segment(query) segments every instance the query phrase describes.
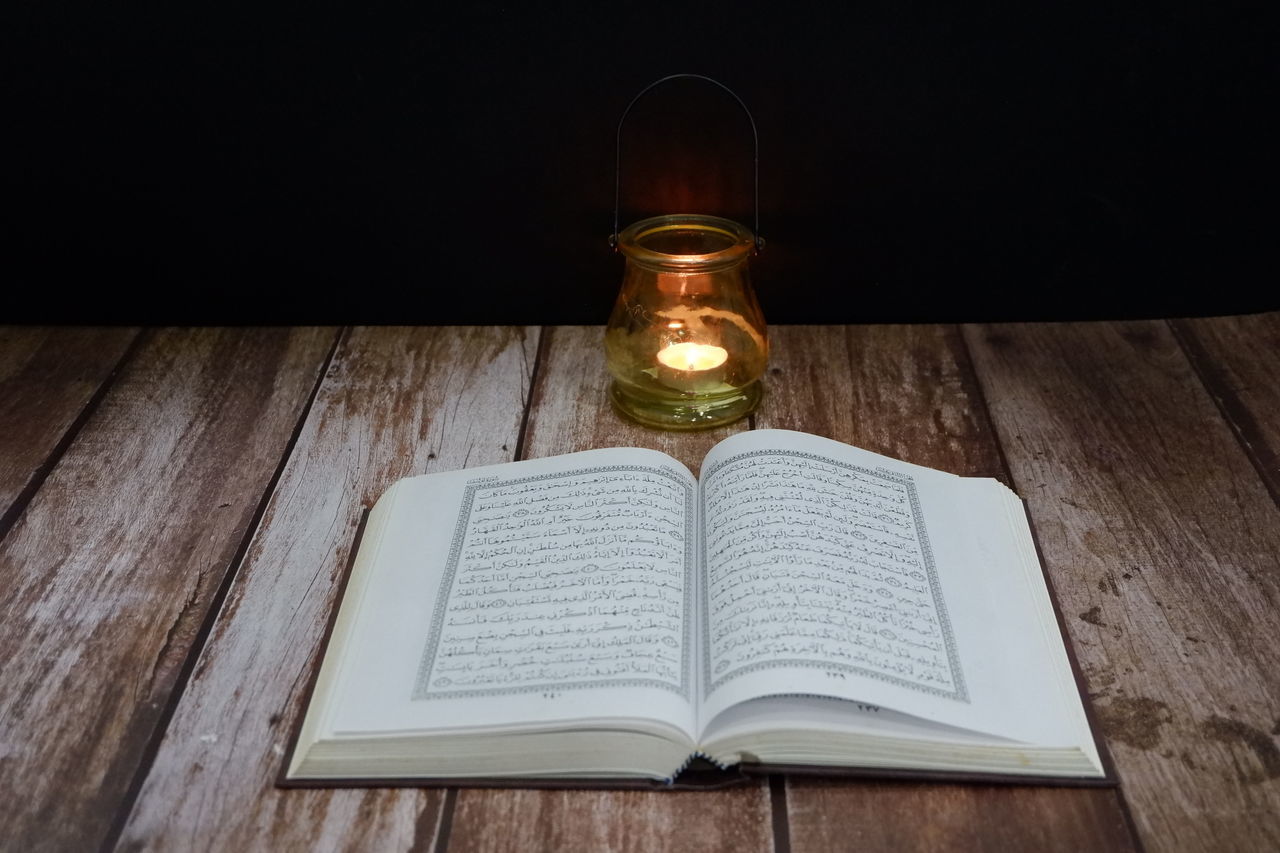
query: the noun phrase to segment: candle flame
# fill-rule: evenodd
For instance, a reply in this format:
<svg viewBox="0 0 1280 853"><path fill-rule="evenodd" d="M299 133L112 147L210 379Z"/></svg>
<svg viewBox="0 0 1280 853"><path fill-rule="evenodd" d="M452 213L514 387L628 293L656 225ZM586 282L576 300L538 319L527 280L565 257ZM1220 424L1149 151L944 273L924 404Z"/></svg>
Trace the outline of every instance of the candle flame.
<svg viewBox="0 0 1280 853"><path fill-rule="evenodd" d="M727 350L718 346L685 342L671 345L658 352L658 359L666 366L677 370L694 371L708 370L724 364L728 356Z"/></svg>

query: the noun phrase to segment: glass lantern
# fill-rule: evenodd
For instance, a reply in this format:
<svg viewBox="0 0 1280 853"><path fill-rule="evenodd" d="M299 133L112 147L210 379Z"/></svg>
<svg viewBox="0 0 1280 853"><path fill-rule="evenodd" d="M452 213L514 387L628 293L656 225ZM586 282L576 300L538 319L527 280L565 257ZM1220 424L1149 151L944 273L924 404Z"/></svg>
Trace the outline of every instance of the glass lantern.
<svg viewBox="0 0 1280 853"><path fill-rule="evenodd" d="M617 246L626 259L624 280L605 334L606 363L613 378L610 399L622 413L646 425L672 429L697 429L727 423L748 414L758 404L768 353L765 321L749 282L748 259L755 247L755 237L747 228L730 220L706 215L687 214L655 217L637 222L620 233Z"/></svg>
<svg viewBox="0 0 1280 853"><path fill-rule="evenodd" d="M759 223L758 140L755 123L743 100L720 82L700 75L676 74L655 81L633 98L619 121L613 245L625 258L624 280L605 333L606 364L613 379L610 400L621 413L645 425L669 429L699 429L732 422L750 413L761 399L761 379L767 363L768 348L764 318L749 282L748 258L764 244L752 230L729 219L701 214L675 214L644 219L619 232L618 219L621 177L621 144L623 123L637 101L655 87L674 79L694 79L710 83L731 95L746 114L755 144L755 191L756 231Z"/></svg>

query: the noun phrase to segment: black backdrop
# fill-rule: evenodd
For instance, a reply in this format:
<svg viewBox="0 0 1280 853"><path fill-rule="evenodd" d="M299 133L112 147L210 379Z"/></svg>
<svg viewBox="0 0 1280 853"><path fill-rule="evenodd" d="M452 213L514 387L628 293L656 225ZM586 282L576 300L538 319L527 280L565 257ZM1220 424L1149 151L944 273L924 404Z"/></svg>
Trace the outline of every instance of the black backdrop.
<svg viewBox="0 0 1280 853"><path fill-rule="evenodd" d="M1110 2L1052 6L887 2L822 7L811 4L390 5L325 1L241 5L48 3L10 7L1 40L6 60L2 215L7 319L17 321L543 323L603 323L620 280L621 260L611 252L614 124L631 96L657 77L676 72L707 73L735 89L753 110L760 130L761 230L769 245L751 264L770 322L1061 319L1231 313L1275 307L1270 121L1276 92L1275 33L1258 12L1175 1L1132 10ZM673 82L640 103L624 137L624 224L642 214L688 210L750 219L750 153L746 125L733 103L711 87Z"/></svg>

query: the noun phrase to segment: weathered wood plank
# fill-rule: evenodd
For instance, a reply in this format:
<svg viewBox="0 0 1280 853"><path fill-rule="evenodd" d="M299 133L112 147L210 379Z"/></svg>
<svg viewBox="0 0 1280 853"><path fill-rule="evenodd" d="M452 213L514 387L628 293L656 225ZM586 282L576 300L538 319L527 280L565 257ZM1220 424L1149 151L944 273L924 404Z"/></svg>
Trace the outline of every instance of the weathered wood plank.
<svg viewBox="0 0 1280 853"><path fill-rule="evenodd" d="M1231 317L1202 318L1174 321L1171 325L1206 385L1267 484L1274 498L1280 503L1280 311L1265 314Z"/></svg>
<svg viewBox="0 0 1280 853"><path fill-rule="evenodd" d="M32 486L49 459L139 333L134 328L92 328L0 327L0 519L5 519L17 499ZM0 537L7 525L0 521Z"/></svg>
<svg viewBox="0 0 1280 853"><path fill-rule="evenodd" d="M462 789L458 793L449 846L451 851L635 851L686 849L695 839L698 849L748 851L767 849L771 842L769 789L764 782L740 789L695 793ZM547 331L527 429L524 456L534 458L601 447L632 446L655 448L678 458L696 472L704 453L718 440L746 427L746 420L708 432L685 433L654 430L631 423L612 411L606 396L607 382L599 327L560 327Z"/></svg>
<svg viewBox="0 0 1280 853"><path fill-rule="evenodd" d="M1026 499L1143 841L1152 850L1280 849L1280 619L1280 512L1164 323L1158 322L969 327L965 333L1017 486Z"/></svg>
<svg viewBox="0 0 1280 853"><path fill-rule="evenodd" d="M334 330L259 330L164 331L147 339L47 479L0 548L0 575L7 585L0 606L0 739L4 752L0 783L0 835L12 849L91 849L101 843L145 753L214 598L290 440L334 339ZM101 344L115 350L121 343L109 338Z"/></svg>
<svg viewBox="0 0 1280 853"><path fill-rule="evenodd" d="M319 658L319 645L361 513L396 479L421 473L512 461L536 350L537 331L516 328L356 329L340 348L157 754L120 839L121 848L286 850L429 849L435 842L444 795L439 789L281 790L273 787L289 739L303 710L304 688Z"/></svg>
<svg viewBox="0 0 1280 853"><path fill-rule="evenodd" d="M755 420L758 427L787 428L818 434L891 456L967 476L993 476L1009 481L957 328L949 326L813 327L774 327L769 393ZM1026 787L882 784L794 779L787 781L787 813L793 851L844 849L951 849L1124 850L1133 847L1118 794L1113 790L1074 790Z"/></svg>

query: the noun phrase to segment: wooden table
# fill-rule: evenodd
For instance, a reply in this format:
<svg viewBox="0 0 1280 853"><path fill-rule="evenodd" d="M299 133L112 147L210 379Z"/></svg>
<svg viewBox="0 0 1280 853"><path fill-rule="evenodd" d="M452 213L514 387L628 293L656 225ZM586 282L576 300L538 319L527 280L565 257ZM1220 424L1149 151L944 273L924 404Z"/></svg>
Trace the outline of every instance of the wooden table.
<svg viewBox="0 0 1280 853"><path fill-rule="evenodd" d="M606 403L599 328L11 329L0 331L0 842L5 849L327 850L714 850L1049 849L1250 850L1280 846L1280 314L1195 320L978 326L774 327L766 400L751 420L701 435L653 432L618 420ZM281 791L273 787L361 512L397 477L614 445L656 446L692 465L729 432L754 427L796 428L960 474L998 476L1027 499L1070 634L1123 783L1120 790L817 781L779 777L740 789L694 793L439 789Z"/></svg>

